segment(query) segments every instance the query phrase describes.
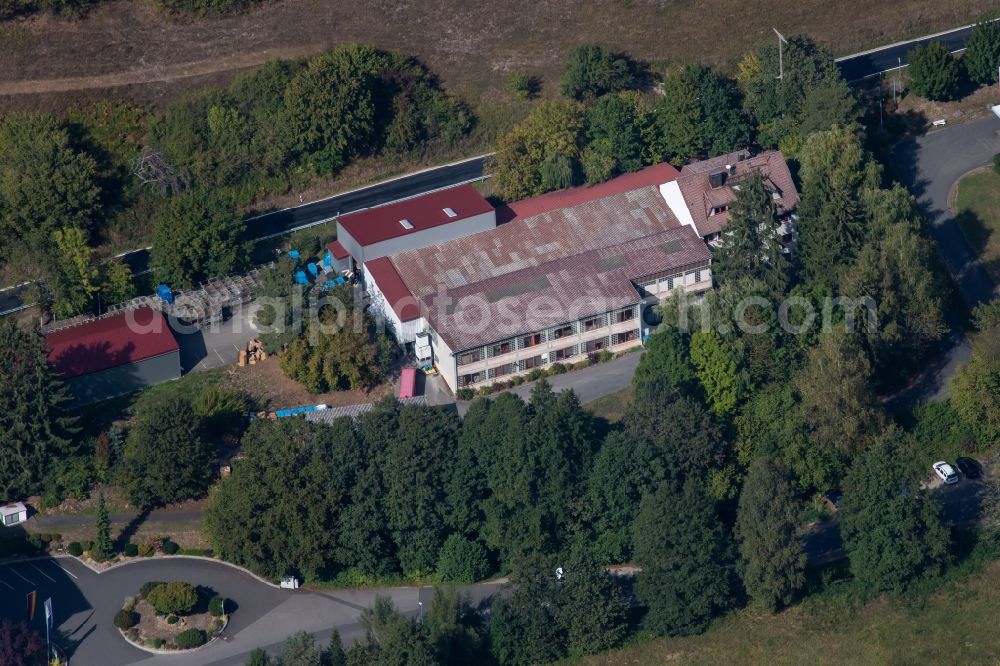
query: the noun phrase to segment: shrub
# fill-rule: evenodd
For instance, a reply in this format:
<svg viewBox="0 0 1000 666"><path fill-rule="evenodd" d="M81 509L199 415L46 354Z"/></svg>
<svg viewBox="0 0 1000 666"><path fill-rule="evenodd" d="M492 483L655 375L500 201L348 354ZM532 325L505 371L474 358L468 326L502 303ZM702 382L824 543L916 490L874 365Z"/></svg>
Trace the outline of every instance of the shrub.
<svg viewBox="0 0 1000 666"><path fill-rule="evenodd" d="M219 617L223 615L224 606L223 597L216 595L210 599L208 606L208 612L215 617Z"/></svg>
<svg viewBox="0 0 1000 666"><path fill-rule="evenodd" d="M178 648L185 649L190 649L204 645L207 640L207 635L203 630L192 628L182 632L175 637L174 641Z"/></svg>
<svg viewBox="0 0 1000 666"><path fill-rule="evenodd" d="M517 375L510 380L513 386L518 386L524 384L526 380L523 375Z"/></svg>
<svg viewBox="0 0 1000 666"><path fill-rule="evenodd" d="M147 602L160 614L169 614L174 613L182 615L189 613L197 602L197 593L193 585L180 581L173 581L153 588L146 597Z"/></svg>
<svg viewBox="0 0 1000 666"><path fill-rule="evenodd" d="M138 623L138 614L131 610L123 608L117 612L114 618L114 625L121 630L127 630L134 626Z"/></svg>
<svg viewBox="0 0 1000 666"><path fill-rule="evenodd" d="M61 502L61 497L58 491L55 487L48 487L42 494L40 498L40 504L42 509L52 508L58 506Z"/></svg>
<svg viewBox="0 0 1000 666"><path fill-rule="evenodd" d="M137 598L133 596L127 596L123 604L123 609L131 611L135 609Z"/></svg>
<svg viewBox="0 0 1000 666"><path fill-rule="evenodd" d="M523 72L513 72L510 76L507 83L507 90L516 96L524 99L528 99L532 97L535 91L536 86L534 80L528 75Z"/></svg>
<svg viewBox="0 0 1000 666"><path fill-rule="evenodd" d="M470 583L483 578L491 571L485 548L477 541L471 540L459 534L452 534L444 543L439 554L438 573L444 581Z"/></svg>
<svg viewBox="0 0 1000 666"><path fill-rule="evenodd" d="M143 584L140 589L140 594L143 598L147 598L152 591L152 590L165 584L165 582L161 581L150 581Z"/></svg>
<svg viewBox="0 0 1000 666"><path fill-rule="evenodd" d="M1000 153L993 155L993 168L996 173L1000 175Z"/></svg>
<svg viewBox="0 0 1000 666"><path fill-rule="evenodd" d="M167 623L171 625L172 625L176 624L179 620L178 616L174 615L171 615L167 617Z"/></svg>
<svg viewBox="0 0 1000 666"><path fill-rule="evenodd" d="M155 638L145 640L145 646L155 649L160 649L165 645L165 641L163 639Z"/></svg>
<svg viewBox="0 0 1000 666"><path fill-rule="evenodd" d="M140 544L138 547L138 554L143 557L149 557L154 554L154 550L152 546L148 544Z"/></svg>
<svg viewBox="0 0 1000 666"><path fill-rule="evenodd" d="M543 368L539 368L535 367L526 376L526 381L530 382L535 381L542 378L546 376L546 372Z"/></svg>
<svg viewBox="0 0 1000 666"><path fill-rule="evenodd" d="M83 548L80 542L74 541L69 544L67 548L67 552L71 555L76 557L80 557L83 553Z"/></svg>
<svg viewBox="0 0 1000 666"><path fill-rule="evenodd" d="M164 538L161 548L162 552L169 555L173 555L177 553L179 549L179 545L172 541Z"/></svg>
<svg viewBox="0 0 1000 666"><path fill-rule="evenodd" d="M456 399L464 401L472 400L475 396L475 390L471 388L467 387L463 387L456 390Z"/></svg>
<svg viewBox="0 0 1000 666"><path fill-rule="evenodd" d="M138 555L138 546L133 543L127 543L124 549L124 554L128 557L134 557Z"/></svg>
<svg viewBox="0 0 1000 666"><path fill-rule="evenodd" d="M614 355L611 351L607 350L602 350L598 355L597 362L604 363L609 361L613 359Z"/></svg>
<svg viewBox="0 0 1000 666"><path fill-rule="evenodd" d="M551 365L549 370L551 374L556 375L563 374L567 372L567 368L565 364L558 362Z"/></svg>
<svg viewBox="0 0 1000 666"><path fill-rule="evenodd" d="M607 93L629 89L636 84L636 78L633 72L632 64L627 57L612 53L595 44L583 44L570 51L567 56L566 65L561 83L561 91L565 96L580 100L598 97Z"/></svg>

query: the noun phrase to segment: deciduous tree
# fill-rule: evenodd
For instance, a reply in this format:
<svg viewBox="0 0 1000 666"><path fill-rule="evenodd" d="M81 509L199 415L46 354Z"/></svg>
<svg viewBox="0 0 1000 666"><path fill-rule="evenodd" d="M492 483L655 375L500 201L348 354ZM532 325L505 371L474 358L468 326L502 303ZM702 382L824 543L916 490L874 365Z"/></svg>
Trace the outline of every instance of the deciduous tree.
<svg viewBox="0 0 1000 666"><path fill-rule="evenodd" d="M182 500L203 496L207 490L212 474L213 451L199 436L199 423L188 400L179 397L150 405L137 415L137 422L129 430L122 470L122 481L132 503L144 510Z"/></svg>
<svg viewBox="0 0 1000 666"><path fill-rule="evenodd" d="M855 578L870 592L900 591L919 578L938 573L949 558L949 532L940 519L938 501L919 487L919 480L911 474L913 467L906 462L905 434L892 427L856 458L845 480L841 511L840 529Z"/></svg>
<svg viewBox="0 0 1000 666"><path fill-rule="evenodd" d="M207 279L237 272L246 267L250 257L248 241L243 237L244 225L233 204L223 196L206 190L192 190L182 195L173 197L161 209L157 217L151 259L155 278L175 288L185 289Z"/></svg>
<svg viewBox="0 0 1000 666"><path fill-rule="evenodd" d="M563 95L579 100L598 97L607 93L622 91L634 87L637 83L631 62L626 56L612 53L595 44L583 44L574 48L567 54L564 73L559 86Z"/></svg>
<svg viewBox="0 0 1000 666"><path fill-rule="evenodd" d="M647 609L645 623L654 632L662 636L686 635L703 632L711 619L730 606L734 573L733 568L734 559L732 544L718 517L714 504L693 479L680 488L678 482L664 482L644 497L633 527L635 561L643 567L636 584L636 596Z"/></svg>

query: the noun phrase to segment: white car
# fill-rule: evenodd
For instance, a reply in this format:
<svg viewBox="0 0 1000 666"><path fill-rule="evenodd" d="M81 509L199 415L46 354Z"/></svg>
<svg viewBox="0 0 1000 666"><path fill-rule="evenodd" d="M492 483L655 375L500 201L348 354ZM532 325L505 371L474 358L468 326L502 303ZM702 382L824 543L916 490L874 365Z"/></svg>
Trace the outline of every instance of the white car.
<svg viewBox="0 0 1000 666"><path fill-rule="evenodd" d="M933 469L937 476L947 485L958 483L959 479L957 474L953 467L946 461L940 461L933 464Z"/></svg>

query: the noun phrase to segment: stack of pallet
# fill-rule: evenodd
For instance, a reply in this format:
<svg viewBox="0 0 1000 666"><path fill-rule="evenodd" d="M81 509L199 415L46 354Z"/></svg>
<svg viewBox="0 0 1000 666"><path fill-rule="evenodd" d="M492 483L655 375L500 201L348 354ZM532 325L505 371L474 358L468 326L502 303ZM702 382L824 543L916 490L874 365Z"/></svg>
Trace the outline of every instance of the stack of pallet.
<svg viewBox="0 0 1000 666"><path fill-rule="evenodd" d="M266 360L268 355L259 339L253 339L247 343L246 349L239 352L238 359L238 366L241 367L248 365L253 365L260 361Z"/></svg>

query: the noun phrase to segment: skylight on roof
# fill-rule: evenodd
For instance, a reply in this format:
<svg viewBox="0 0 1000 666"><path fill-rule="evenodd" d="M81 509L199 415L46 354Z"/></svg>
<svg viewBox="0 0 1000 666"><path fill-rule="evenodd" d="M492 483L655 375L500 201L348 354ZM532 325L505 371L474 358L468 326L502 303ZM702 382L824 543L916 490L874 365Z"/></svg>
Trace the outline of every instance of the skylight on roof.
<svg viewBox="0 0 1000 666"><path fill-rule="evenodd" d="M457 213L450 207L444 207L443 211L449 218L453 218L457 217Z"/></svg>
<svg viewBox="0 0 1000 666"><path fill-rule="evenodd" d="M398 221L402 227L407 230L410 230L414 228L413 224L408 220L406 219L402 219Z"/></svg>

